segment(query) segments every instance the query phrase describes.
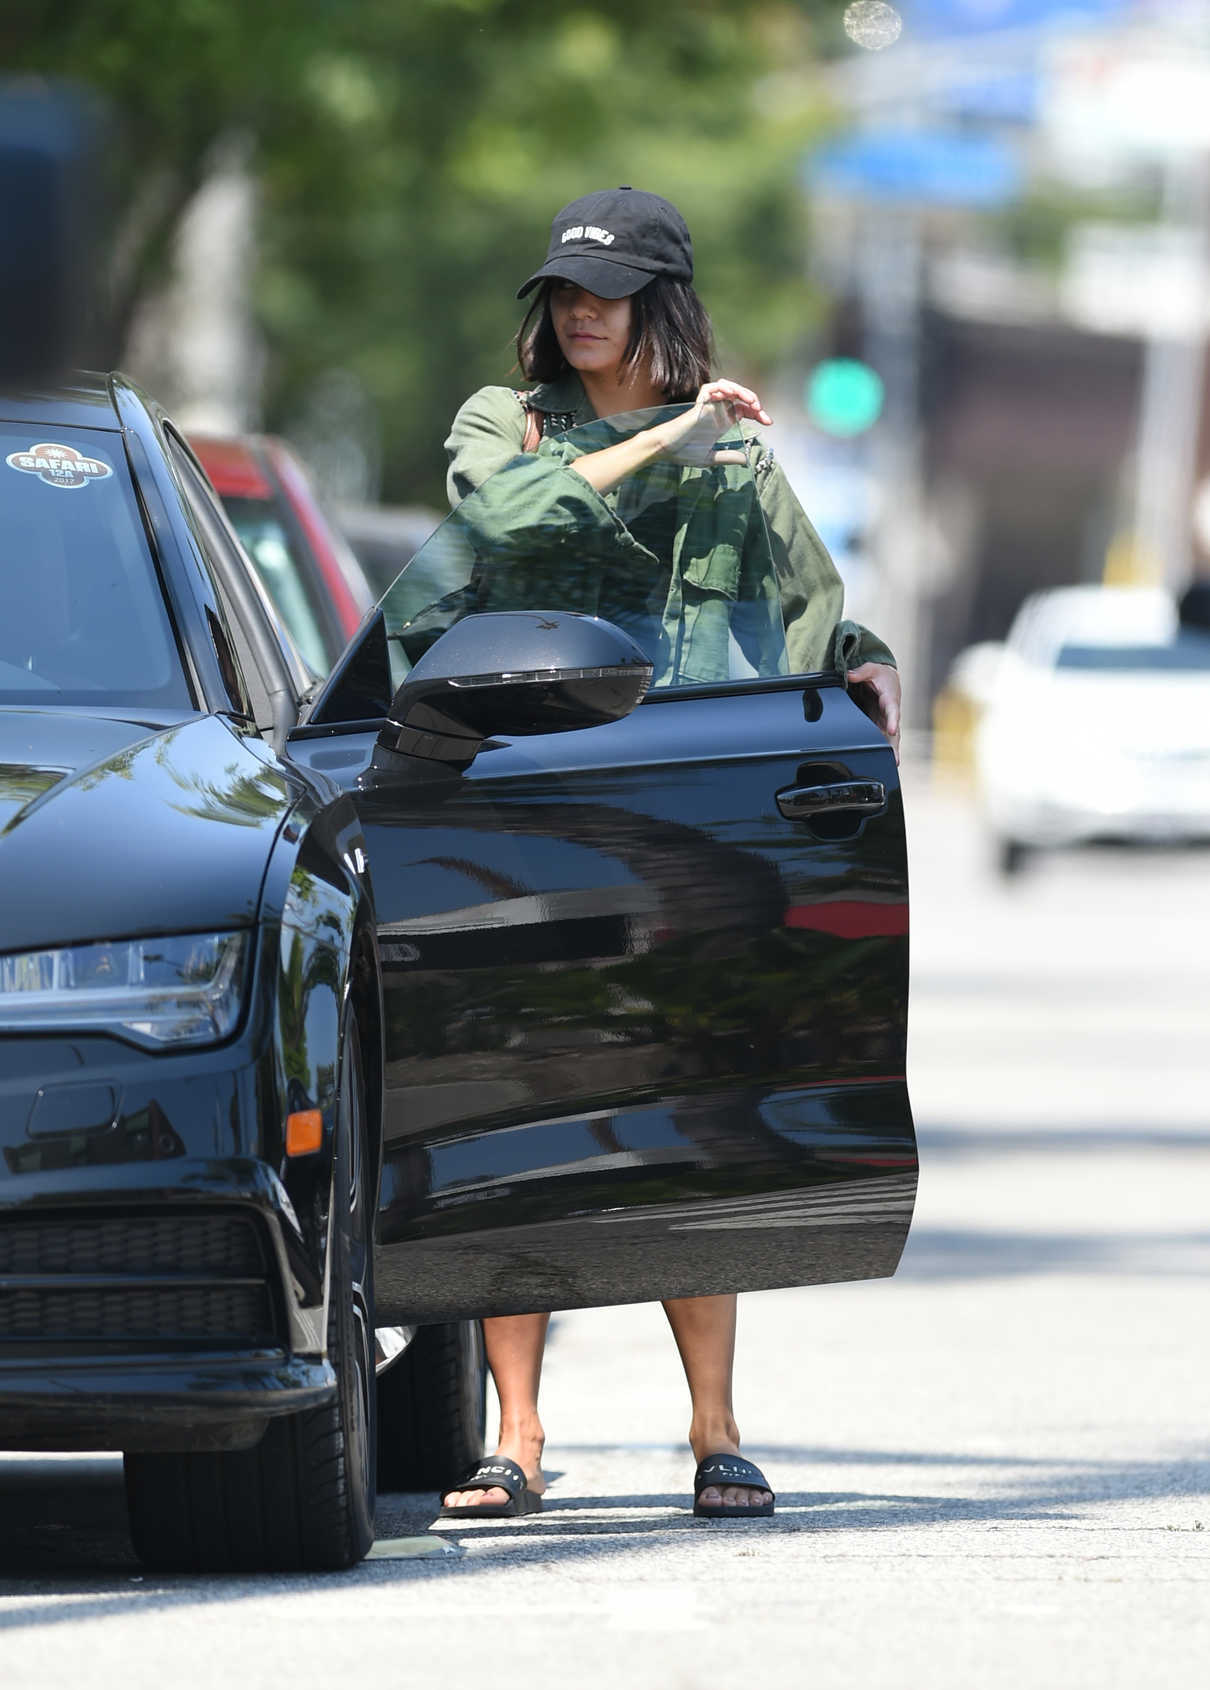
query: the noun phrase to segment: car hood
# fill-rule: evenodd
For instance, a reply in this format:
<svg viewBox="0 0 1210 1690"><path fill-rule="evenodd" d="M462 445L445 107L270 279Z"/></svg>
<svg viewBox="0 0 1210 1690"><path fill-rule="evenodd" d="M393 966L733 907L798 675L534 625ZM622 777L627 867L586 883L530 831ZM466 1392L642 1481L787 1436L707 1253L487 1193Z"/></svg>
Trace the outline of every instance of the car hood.
<svg viewBox="0 0 1210 1690"><path fill-rule="evenodd" d="M242 739L220 718L196 716L161 727L53 710L0 711L0 951L157 933L232 929L254 923L270 848L294 799L293 784L256 743Z"/></svg>

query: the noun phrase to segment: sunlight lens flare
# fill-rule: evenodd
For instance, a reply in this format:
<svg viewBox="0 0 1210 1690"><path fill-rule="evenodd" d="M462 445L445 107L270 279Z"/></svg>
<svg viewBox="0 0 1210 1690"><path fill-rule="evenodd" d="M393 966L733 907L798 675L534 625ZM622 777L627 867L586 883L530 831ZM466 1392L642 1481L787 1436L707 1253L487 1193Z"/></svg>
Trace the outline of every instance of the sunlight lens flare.
<svg viewBox="0 0 1210 1690"><path fill-rule="evenodd" d="M845 10L843 22L846 34L858 46L871 51L881 50L893 44L902 32L902 18L894 7L883 0L856 0Z"/></svg>

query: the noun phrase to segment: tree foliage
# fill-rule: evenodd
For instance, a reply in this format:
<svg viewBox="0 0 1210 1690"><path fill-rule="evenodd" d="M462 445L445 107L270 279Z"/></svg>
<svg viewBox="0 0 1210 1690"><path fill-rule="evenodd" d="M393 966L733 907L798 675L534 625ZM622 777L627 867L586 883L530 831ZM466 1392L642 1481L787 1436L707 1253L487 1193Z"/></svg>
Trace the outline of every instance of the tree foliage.
<svg viewBox="0 0 1210 1690"><path fill-rule="evenodd" d="M558 9L527 0L150 0L61 0L50 12L28 7L0 27L0 45L9 68L79 77L108 95L118 115L113 155L123 211L110 258L110 354L118 359L135 304L161 277L174 230L218 143L234 134L250 138L263 201L257 311L269 354L265 412L271 427L288 423L325 370L352 370L374 400L382 427L388 496L439 498L442 438L457 403L479 383L510 379L516 284L541 260L552 212L588 189L628 182L664 193L682 208L694 233L700 286L713 310L727 367L762 377L800 336L812 304L803 277L804 243L796 161L821 117L803 82L785 79L786 66L810 64L812 22L836 15L837 0L572 0Z"/></svg>

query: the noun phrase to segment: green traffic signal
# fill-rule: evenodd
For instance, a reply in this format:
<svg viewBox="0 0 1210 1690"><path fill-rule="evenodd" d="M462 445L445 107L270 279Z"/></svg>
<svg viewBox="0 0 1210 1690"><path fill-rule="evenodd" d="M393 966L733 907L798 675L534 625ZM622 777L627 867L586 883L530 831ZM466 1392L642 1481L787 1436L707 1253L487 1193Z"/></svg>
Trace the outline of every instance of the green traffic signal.
<svg viewBox="0 0 1210 1690"><path fill-rule="evenodd" d="M862 433L876 422L883 408L884 383L872 368L854 359L829 359L818 364L809 374L806 384L805 402L809 417L821 430L836 436L849 437Z"/></svg>

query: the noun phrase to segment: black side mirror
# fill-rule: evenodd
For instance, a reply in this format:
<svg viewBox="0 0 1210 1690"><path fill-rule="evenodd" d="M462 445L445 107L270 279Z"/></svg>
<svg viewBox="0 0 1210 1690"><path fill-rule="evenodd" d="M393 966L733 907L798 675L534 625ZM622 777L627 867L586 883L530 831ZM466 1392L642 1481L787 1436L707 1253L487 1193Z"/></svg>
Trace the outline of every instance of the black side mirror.
<svg viewBox="0 0 1210 1690"><path fill-rule="evenodd" d="M616 626L599 618L562 612L518 611L471 615L454 624L424 655L395 695L378 743L382 749L462 767L470 764L484 740L494 735L513 737L569 731L621 719L639 703L651 683L653 667L639 646Z"/></svg>

